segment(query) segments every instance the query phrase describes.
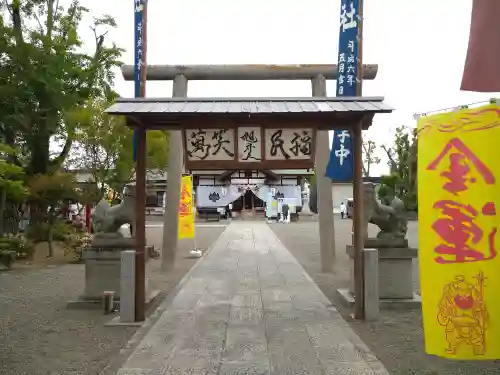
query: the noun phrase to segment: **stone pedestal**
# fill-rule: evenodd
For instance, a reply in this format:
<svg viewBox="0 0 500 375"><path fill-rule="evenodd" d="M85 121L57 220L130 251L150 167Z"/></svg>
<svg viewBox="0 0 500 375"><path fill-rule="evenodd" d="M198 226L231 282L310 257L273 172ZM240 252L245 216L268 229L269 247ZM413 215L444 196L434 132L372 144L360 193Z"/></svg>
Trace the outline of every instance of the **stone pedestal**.
<svg viewBox="0 0 500 375"><path fill-rule="evenodd" d="M85 283L83 295L76 301L70 301L69 307L74 305L83 308L91 308L93 304L100 304L102 299L102 293L105 291L115 291L115 301L120 302L121 264L122 252L128 250L135 250L135 238L95 238L90 249L84 251L83 256L85 264ZM150 295L149 280L150 276L146 272L146 296ZM146 255L146 260L150 257Z"/></svg>
<svg viewBox="0 0 500 375"><path fill-rule="evenodd" d="M402 239L397 245L407 245L401 247L397 246L385 247L383 241L376 239L367 239L365 243L365 248L376 248L378 251L378 278L379 296L382 308L416 308L420 306L420 297L413 292L413 259L418 256L418 249L408 247L406 240ZM350 303L354 302L354 245L346 245L346 253L349 255L350 281L348 290L338 290L342 297Z"/></svg>
<svg viewBox="0 0 500 375"><path fill-rule="evenodd" d="M379 295L381 299L409 299L413 298L413 279L412 281L413 269L412 260L418 256L418 249L410 248L380 248L378 251ZM350 259L350 283L349 291L354 294L354 247L348 244L346 251Z"/></svg>

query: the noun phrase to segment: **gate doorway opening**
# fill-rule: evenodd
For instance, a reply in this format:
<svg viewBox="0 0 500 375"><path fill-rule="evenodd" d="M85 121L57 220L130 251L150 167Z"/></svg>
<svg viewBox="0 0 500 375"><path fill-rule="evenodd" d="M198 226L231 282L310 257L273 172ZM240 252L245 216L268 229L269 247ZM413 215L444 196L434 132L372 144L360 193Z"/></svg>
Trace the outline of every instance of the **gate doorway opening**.
<svg viewBox="0 0 500 375"><path fill-rule="evenodd" d="M244 194L233 202L232 207L232 211L240 218L265 217L265 202L254 194L250 189L247 189Z"/></svg>

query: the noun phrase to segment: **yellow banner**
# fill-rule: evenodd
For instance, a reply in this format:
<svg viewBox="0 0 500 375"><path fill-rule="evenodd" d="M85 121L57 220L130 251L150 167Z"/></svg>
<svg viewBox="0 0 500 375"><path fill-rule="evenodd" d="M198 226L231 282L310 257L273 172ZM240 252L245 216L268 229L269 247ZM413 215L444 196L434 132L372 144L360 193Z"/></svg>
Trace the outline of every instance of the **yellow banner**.
<svg viewBox="0 0 500 375"><path fill-rule="evenodd" d="M195 217L194 210L193 193L192 176L183 176L181 184L180 200L179 211L179 217L178 238L181 239L194 238L195 234Z"/></svg>
<svg viewBox="0 0 500 375"><path fill-rule="evenodd" d="M418 125L418 167L419 255L423 317L426 353L448 358L477 360L500 359L500 258L497 252L500 242L497 229L500 224L500 217L496 210L500 208L500 167L500 106L491 104L479 108L462 110L420 118Z"/></svg>

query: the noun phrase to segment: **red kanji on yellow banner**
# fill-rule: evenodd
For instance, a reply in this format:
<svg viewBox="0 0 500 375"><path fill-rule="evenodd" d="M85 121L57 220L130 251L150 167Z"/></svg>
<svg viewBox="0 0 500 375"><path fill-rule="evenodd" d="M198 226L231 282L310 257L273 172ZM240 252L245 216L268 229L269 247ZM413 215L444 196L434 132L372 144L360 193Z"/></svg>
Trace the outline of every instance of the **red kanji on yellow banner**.
<svg viewBox="0 0 500 375"><path fill-rule="evenodd" d="M183 176L181 183L180 199L179 210L179 218L178 237L179 239L194 238L195 234L195 220L193 200L193 195L192 176Z"/></svg>

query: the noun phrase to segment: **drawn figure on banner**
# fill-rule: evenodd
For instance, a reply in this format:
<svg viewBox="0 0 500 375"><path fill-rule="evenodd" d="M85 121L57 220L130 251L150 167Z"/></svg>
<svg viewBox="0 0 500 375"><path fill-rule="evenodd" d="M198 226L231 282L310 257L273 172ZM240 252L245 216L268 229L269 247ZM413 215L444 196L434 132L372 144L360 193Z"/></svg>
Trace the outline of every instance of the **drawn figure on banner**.
<svg viewBox="0 0 500 375"><path fill-rule="evenodd" d="M212 135L212 140L214 140L216 144L211 145L212 150L212 155L216 155L222 150L228 155L231 157L234 157L234 153L227 149L226 144L228 145L232 143L231 142L227 137L227 130L225 129L222 129L215 131L213 137Z"/></svg>
<svg viewBox="0 0 500 375"><path fill-rule="evenodd" d="M245 142L244 155L245 156L241 159L244 160L252 159L257 160L262 160L259 158L257 158L253 156L253 151L257 145L259 140L258 139L256 135L254 130L251 131L245 131L243 135L239 138L241 139Z"/></svg>
<svg viewBox="0 0 500 375"><path fill-rule="evenodd" d="M440 255L434 260L439 264L462 263L485 261L495 258L497 254L495 247L496 236L498 229L496 226L492 227L485 237L485 231L477 225L474 221L479 214L477 210L470 205L463 204L449 200L440 200L433 205L434 209L440 210L443 216L436 220L432 226L433 230L438 234L445 243L441 243L435 248L435 252ZM496 216L496 209L493 202L487 202L482 209L482 214L488 216ZM487 243L488 253L485 254L472 246L479 246L483 239Z"/></svg>
<svg viewBox="0 0 500 375"><path fill-rule="evenodd" d="M301 133L297 132L293 132L293 137L291 141L292 147L288 149L291 151L294 156L298 156L301 154L306 156L310 156L311 154L312 138L307 130L303 130Z"/></svg>
<svg viewBox="0 0 500 375"><path fill-rule="evenodd" d="M181 187L180 202L179 211L179 215L185 217L183 216L188 216L191 214L190 210L192 202L192 197L185 183L183 183Z"/></svg>
<svg viewBox="0 0 500 375"><path fill-rule="evenodd" d="M340 26L343 32L350 29L358 27L357 26L357 18L356 9L354 5L354 2L350 2L350 6L348 10L347 8L347 4L342 4L341 9L340 22Z"/></svg>
<svg viewBox="0 0 500 375"><path fill-rule="evenodd" d="M493 174L483 162L458 138L454 138L449 141L437 158L428 165L427 170L435 170L447 155L448 157L449 165L447 170L440 173L440 176L448 180L443 186L443 189L455 195L468 189L467 182L473 184L477 182L476 178L471 175L471 167L474 167L476 171L483 179L486 184L491 185L495 185L495 178Z"/></svg>
<svg viewBox="0 0 500 375"><path fill-rule="evenodd" d="M186 217L190 215L191 215L190 208L190 204L181 202L179 206L179 215L182 217Z"/></svg>
<svg viewBox="0 0 500 375"><path fill-rule="evenodd" d="M181 202L186 203L188 204L192 202L192 197L188 189L185 184L183 184L181 189L181 193L180 198Z"/></svg>
<svg viewBox="0 0 500 375"><path fill-rule="evenodd" d="M340 134L335 134L340 140L340 148L336 150L335 151L335 156L340 159L339 160L339 164L342 166L344 164L344 160L350 155L350 151L349 149L344 147L344 144L346 140L346 138L350 138L350 134L348 130L343 130L338 133Z"/></svg>
<svg viewBox="0 0 500 375"><path fill-rule="evenodd" d="M456 355L459 348L466 346L472 347L474 355L478 356L486 354L486 336L489 320L489 315L484 299L485 278L481 270L474 278L476 282L470 282L462 275L455 276L455 280L445 285L443 291L438 307L437 319L440 325L445 327L446 340L448 345L444 350L451 355Z"/></svg>
<svg viewBox="0 0 500 375"><path fill-rule="evenodd" d="M196 157L201 160L205 160L209 156L210 150L210 145L205 143L206 141L206 132L202 130L198 130L197 132L191 132L191 138L190 145L192 146L191 149L188 149L188 155L191 157Z"/></svg>
<svg viewBox="0 0 500 375"><path fill-rule="evenodd" d="M278 155L278 151L280 151L281 155L286 159L290 159L290 155L285 151L284 146L285 142L282 138L283 132L283 130L279 129L281 130L276 130L271 136L271 142L270 155L272 156L276 156Z"/></svg>

